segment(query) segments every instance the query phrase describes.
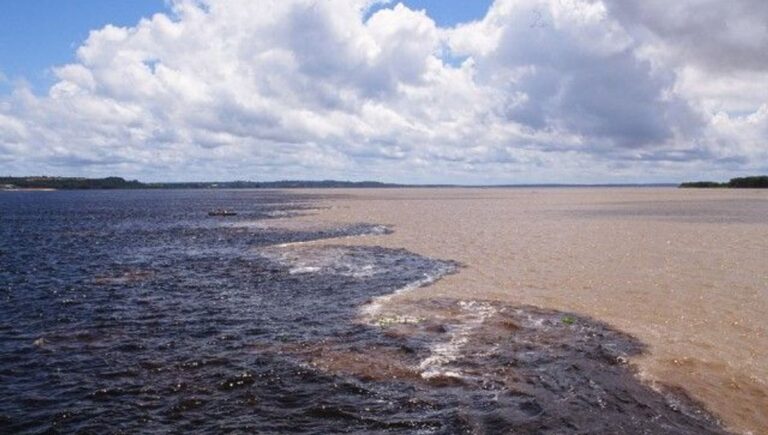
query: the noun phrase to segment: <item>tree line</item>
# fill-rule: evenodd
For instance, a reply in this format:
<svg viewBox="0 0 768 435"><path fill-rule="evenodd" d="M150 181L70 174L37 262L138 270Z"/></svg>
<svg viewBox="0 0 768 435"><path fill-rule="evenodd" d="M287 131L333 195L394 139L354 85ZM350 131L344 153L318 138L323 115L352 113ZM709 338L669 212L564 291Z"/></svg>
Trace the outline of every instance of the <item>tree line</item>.
<svg viewBox="0 0 768 435"><path fill-rule="evenodd" d="M768 188L768 176L751 176L749 177L742 177L734 178L727 182L723 183L708 181L686 182L680 185L681 188Z"/></svg>

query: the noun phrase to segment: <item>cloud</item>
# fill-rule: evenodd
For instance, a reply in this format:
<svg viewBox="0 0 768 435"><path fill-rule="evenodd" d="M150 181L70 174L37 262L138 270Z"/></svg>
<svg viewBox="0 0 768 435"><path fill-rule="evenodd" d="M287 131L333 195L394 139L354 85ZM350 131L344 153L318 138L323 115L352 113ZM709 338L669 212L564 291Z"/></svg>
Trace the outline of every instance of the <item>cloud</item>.
<svg viewBox="0 0 768 435"><path fill-rule="evenodd" d="M601 3L581 1L561 2L529 1L500 1L494 5L484 22L471 25L457 33L456 49L461 50L468 32L470 39L479 34L497 35L493 46L487 43L478 50L469 49L465 52L473 57L482 73L496 88L503 89L509 98L505 114L509 120L537 129L548 129L578 134L596 146L635 148L663 144L673 138L674 118L680 111L688 112L685 103L665 92L674 84L674 78L663 72L653 71L649 62L635 56L636 42L609 15Z"/></svg>
<svg viewBox="0 0 768 435"><path fill-rule="evenodd" d="M768 66L768 52L765 48L768 44L768 3L761 0L734 0L727 2L715 0L681 0L674 2L659 0L605 0L608 10L624 25L633 31L644 31L648 33L647 42L667 52L667 60L723 72L736 71L765 71Z"/></svg>
<svg viewBox="0 0 768 435"><path fill-rule="evenodd" d="M0 100L0 157L12 171L37 173L118 174L154 179L374 178L412 182L560 182L676 180L704 170L745 171L759 168L766 151L760 139L766 130L768 94L759 84L768 78L764 57L765 27L757 25L767 8L760 3L740 0L735 8L725 10L717 1L687 0L665 8L658 1L570 0L497 0L483 19L449 28L439 27L426 13L403 5L359 0L176 0L168 10L128 27L106 26L93 32L77 50L77 62L53 68L57 81L45 95L34 95L22 85ZM685 11L703 12L695 22L686 19Z"/></svg>

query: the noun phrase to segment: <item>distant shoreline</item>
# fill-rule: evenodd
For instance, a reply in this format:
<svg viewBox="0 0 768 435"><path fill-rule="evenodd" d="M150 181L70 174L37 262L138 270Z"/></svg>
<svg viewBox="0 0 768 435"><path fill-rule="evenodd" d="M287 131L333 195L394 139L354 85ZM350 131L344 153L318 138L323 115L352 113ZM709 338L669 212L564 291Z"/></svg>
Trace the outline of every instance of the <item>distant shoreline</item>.
<svg viewBox="0 0 768 435"><path fill-rule="evenodd" d="M116 177L95 178L37 176L27 177L0 177L0 191L42 191L65 190L128 190L151 189L202 189L206 190L225 189L362 189L437 188L473 188L484 189L507 188L646 188L665 187L694 188L768 188L768 176L755 176L734 178L724 183L708 181L685 182L680 184L672 183L599 183L593 184L579 183L575 184L561 183L473 185L451 184L404 184L373 181L307 180L257 181L191 182L166 182L148 183Z"/></svg>
<svg viewBox="0 0 768 435"><path fill-rule="evenodd" d="M677 187L675 183L627 183L573 184L562 183L524 184L471 185L451 184L403 184L372 181L304 180L290 180L261 182L247 181L209 182L180 182L146 183L135 180L128 180L118 177L96 178L37 176L35 177L0 177L0 191L69 190L127 190L150 189L320 189L373 188L479 188L487 189L500 188L612 188L635 187Z"/></svg>

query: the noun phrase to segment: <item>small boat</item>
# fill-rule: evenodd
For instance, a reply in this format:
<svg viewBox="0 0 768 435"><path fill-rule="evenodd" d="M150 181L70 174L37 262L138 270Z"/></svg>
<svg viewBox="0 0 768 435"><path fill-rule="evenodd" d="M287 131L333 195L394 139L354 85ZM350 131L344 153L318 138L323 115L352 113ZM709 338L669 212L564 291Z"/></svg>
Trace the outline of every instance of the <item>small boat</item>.
<svg viewBox="0 0 768 435"><path fill-rule="evenodd" d="M218 210L213 210L208 212L209 217L210 216L220 216L225 217L232 216L236 216L237 214L235 211L223 209L216 209Z"/></svg>

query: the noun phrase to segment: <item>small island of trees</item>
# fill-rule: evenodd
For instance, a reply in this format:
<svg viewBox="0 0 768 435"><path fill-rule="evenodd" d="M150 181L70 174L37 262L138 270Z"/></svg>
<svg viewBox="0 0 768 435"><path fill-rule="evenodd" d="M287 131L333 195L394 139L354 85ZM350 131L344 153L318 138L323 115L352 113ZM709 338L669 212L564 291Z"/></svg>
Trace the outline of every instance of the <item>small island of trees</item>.
<svg viewBox="0 0 768 435"><path fill-rule="evenodd" d="M727 182L723 183L708 181L686 182L680 185L681 188L768 188L768 176L752 176L750 177L744 177L734 178Z"/></svg>

